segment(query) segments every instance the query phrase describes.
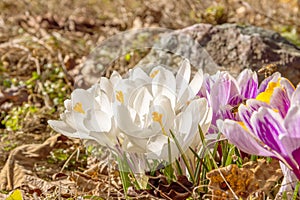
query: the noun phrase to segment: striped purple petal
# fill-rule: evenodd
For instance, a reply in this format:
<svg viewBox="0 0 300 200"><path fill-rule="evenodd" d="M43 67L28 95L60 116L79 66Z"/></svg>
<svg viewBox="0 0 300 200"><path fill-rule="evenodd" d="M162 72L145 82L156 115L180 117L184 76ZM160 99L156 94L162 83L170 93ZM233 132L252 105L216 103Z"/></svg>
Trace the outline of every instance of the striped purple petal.
<svg viewBox="0 0 300 200"><path fill-rule="evenodd" d="M239 107L239 111L238 112L240 120L242 121L249 131L253 132L253 128L250 120L253 112L249 109L250 108L244 105L240 105Z"/></svg>
<svg viewBox="0 0 300 200"><path fill-rule="evenodd" d="M233 107L229 105L225 105L224 107L220 108L220 111L221 119L231 119L236 121L238 120L237 115L237 113L235 113L232 111Z"/></svg>
<svg viewBox="0 0 300 200"><path fill-rule="evenodd" d="M283 124L283 118L277 113L271 109L263 107L253 114L250 120L253 127L254 133L258 136L260 140L272 149L281 155L286 155L286 153L279 139L279 135L282 134L286 134L287 132Z"/></svg>
<svg viewBox="0 0 300 200"><path fill-rule="evenodd" d="M288 130L288 134L284 134L281 138L281 141L284 146L287 153L289 157L290 163L293 169L293 171L299 180L300 180L300 106L299 104L297 105L293 105L289 110L284 121L284 127L285 125L287 132Z"/></svg>
<svg viewBox="0 0 300 200"><path fill-rule="evenodd" d="M252 115L255 111L259 111L257 110L262 107L271 108L267 103L253 99L250 99L246 101L246 105L243 105L243 104L239 106L239 110L238 115L239 113L239 118L251 132L254 132L253 127L250 120Z"/></svg>
<svg viewBox="0 0 300 200"><path fill-rule="evenodd" d="M281 78L280 81L280 85L283 87L287 94L288 98L291 98L292 95L295 90L295 88L293 84L287 79L285 78Z"/></svg>
<svg viewBox="0 0 300 200"><path fill-rule="evenodd" d="M240 74L237 79L237 82L240 89L240 93L243 97L248 99L250 98L254 98L257 96L258 90L258 81L257 74L249 69L244 69Z"/></svg>
<svg viewBox="0 0 300 200"><path fill-rule="evenodd" d="M290 106L290 100L286 91L281 88L275 88L273 94L271 98L270 103L273 108L278 109L279 112L283 118L286 114Z"/></svg>
<svg viewBox="0 0 300 200"><path fill-rule="evenodd" d="M281 141L285 148L288 154L290 154L296 150L300 148L300 106L292 106L289 110L284 121L284 126L287 131L287 133L286 134L282 134ZM299 159L299 163L300 165L300 161Z"/></svg>
<svg viewBox="0 0 300 200"><path fill-rule="evenodd" d="M251 112L258 111L258 109L262 107L270 108L272 107L268 104L264 102L254 99L248 99L246 103L248 107L251 111Z"/></svg>
<svg viewBox="0 0 300 200"><path fill-rule="evenodd" d="M274 157L275 155L271 152L267 150L262 146L259 143L255 138L238 123L235 121L226 119L225 121L219 120L217 122L218 127L228 140L235 145L241 150L246 153L255 155L266 156L270 156Z"/></svg>
<svg viewBox="0 0 300 200"><path fill-rule="evenodd" d="M300 105L300 85L299 83L296 89L292 95L291 100L291 104L294 105L298 105L296 104Z"/></svg>
<svg viewBox="0 0 300 200"><path fill-rule="evenodd" d="M218 78L213 86L212 85L211 95L213 110L215 112L220 108L218 107L228 104L229 100L234 96L239 93L239 90L236 84L236 82L234 78L230 75L227 73L221 73L219 79Z"/></svg>
<svg viewBox="0 0 300 200"><path fill-rule="evenodd" d="M238 94L236 94L236 95L231 97L228 102L228 104L234 106L238 105L242 103L244 99L242 95Z"/></svg>

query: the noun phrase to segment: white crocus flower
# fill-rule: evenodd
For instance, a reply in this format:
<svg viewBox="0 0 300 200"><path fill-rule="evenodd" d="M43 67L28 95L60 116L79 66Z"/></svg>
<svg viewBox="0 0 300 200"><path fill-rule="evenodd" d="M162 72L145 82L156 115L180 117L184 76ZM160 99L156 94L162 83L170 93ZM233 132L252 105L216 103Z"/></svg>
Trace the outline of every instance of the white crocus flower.
<svg viewBox="0 0 300 200"><path fill-rule="evenodd" d="M87 90L81 89L75 89L71 95L71 99L65 100L64 104L66 109L64 113L60 117L62 121L50 120L48 122L51 127L58 132L69 137L94 140L98 142L101 145L112 147L116 144L117 140L118 130L115 121L113 117L112 102L114 99L113 87L121 80L121 76L117 73L113 73L110 79L102 77L99 82Z"/></svg>
<svg viewBox="0 0 300 200"><path fill-rule="evenodd" d="M198 130L198 124L201 126L206 126L207 124L200 122L206 122L211 120L211 112L209 108L205 99L196 99L191 101L189 105L181 112L175 117L174 128L171 129L179 143L180 147L184 150L187 150L189 146L195 147L198 144L194 142L196 141L200 144L200 140ZM150 139L147 145L148 155L149 158L153 158L155 159L159 158L168 161L168 138L170 138L170 135L161 134L155 136ZM177 146L171 138L170 142L172 159L178 157L180 153ZM207 128L203 128L203 130L207 130Z"/></svg>
<svg viewBox="0 0 300 200"><path fill-rule="evenodd" d="M179 156L179 151L169 131L173 132L181 147L186 151L191 144L195 147L200 144L200 139L198 133L198 126L199 124L205 134L210 124L212 114L205 99L201 99L196 95L201 87L203 79L203 74L200 69L191 81L191 68L188 61L184 61L176 76L170 71L160 66L153 69L149 75L144 72L141 68L136 68L130 71L128 77L123 79L115 71L109 79L102 77L99 83L95 84L90 90L76 89L71 95L71 100L65 100L66 111L61 115L61 121L50 120L49 123L52 128L65 135L71 137L94 140L100 144L114 148L121 144L122 150L132 153L144 155L144 158L169 160L168 155L168 145L170 140L171 154L173 159ZM116 149L119 153L119 148Z"/></svg>
<svg viewBox="0 0 300 200"><path fill-rule="evenodd" d="M149 76L139 68L132 70L129 74L129 78L120 80L115 88L114 116L118 126L124 135L124 140L122 146L125 151L143 154L152 159L162 159L168 161L168 139L170 141L172 160L180 154L170 134L170 130L173 132L181 147L186 150L194 142L196 146L200 139L196 139L198 135L198 124L206 132L210 124L212 114L205 99L199 99L196 95L202 84L203 77L201 69L196 74L190 82L191 69L190 64L186 61L184 61L176 76L170 71L160 66L153 69Z"/></svg>

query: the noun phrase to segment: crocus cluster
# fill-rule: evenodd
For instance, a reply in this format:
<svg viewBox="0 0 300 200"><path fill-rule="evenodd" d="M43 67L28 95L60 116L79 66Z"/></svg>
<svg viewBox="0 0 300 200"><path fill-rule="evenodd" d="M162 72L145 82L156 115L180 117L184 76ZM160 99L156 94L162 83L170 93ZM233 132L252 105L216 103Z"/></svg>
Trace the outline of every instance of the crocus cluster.
<svg viewBox="0 0 300 200"><path fill-rule="evenodd" d="M70 137L94 140L107 147L145 155L148 159L156 159L169 160L171 151L172 159L177 158L180 154L178 147L170 132L174 133L175 137L181 148L186 150L190 147L197 149L201 142L198 133L198 126L200 126L203 132L216 133L221 132L232 143L242 151L249 154L276 158L283 163L290 177L295 177L300 181L300 85L296 89L288 79L284 78L277 72L264 80L259 85L256 73L248 69L243 70L237 78L232 77L228 72L219 72L213 75L203 74L200 69L191 81L191 68L189 62L185 60L175 76L172 72L161 66L155 67L148 75L140 67L130 70L126 79L122 77L115 71L109 79L102 77L99 82L88 90L78 89L74 90L70 100L65 101L65 111L61 116L61 121L49 121L50 126L57 131Z"/></svg>
<svg viewBox="0 0 300 200"><path fill-rule="evenodd" d="M241 150L249 154L272 157L277 159L284 163L287 168L282 168L284 172L290 176L296 176L300 181L300 85L295 89L293 85L286 79L281 77L279 73L275 73L263 81L260 86L256 96L247 100L239 106L236 114L237 118L225 118L217 120L217 125L220 131L225 135L227 139ZM287 172L288 169L292 172Z"/></svg>
<svg viewBox="0 0 300 200"><path fill-rule="evenodd" d="M212 113L205 98L200 98L196 95L202 84L203 78L203 74L200 69L191 81L191 67L188 61L184 60L176 76L170 71L160 66L154 68L149 75L140 68L136 68L130 71L127 78L123 78L115 71L109 79L102 77L99 82L88 90L80 89L75 89L71 95L71 99L65 101L65 111L61 116L61 121L50 120L49 125L58 132L70 137L93 140L116 151L121 150L126 152L130 152L142 155L149 159L158 159L166 161L173 160L180 155L178 143L183 150L187 150L191 146L197 146L200 142L200 137L198 133L198 126L200 126L204 133L208 130L211 121ZM175 137L171 135L171 131Z"/></svg>

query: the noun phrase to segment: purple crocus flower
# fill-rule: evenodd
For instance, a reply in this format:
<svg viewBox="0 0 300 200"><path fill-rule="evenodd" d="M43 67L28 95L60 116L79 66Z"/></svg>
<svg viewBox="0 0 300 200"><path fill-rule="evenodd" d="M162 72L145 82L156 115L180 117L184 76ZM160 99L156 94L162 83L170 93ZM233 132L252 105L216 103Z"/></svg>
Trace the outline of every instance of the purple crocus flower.
<svg viewBox="0 0 300 200"><path fill-rule="evenodd" d="M211 76L207 74L204 75L204 82L198 94L201 97L205 97L208 101L213 110L213 114L212 123L209 132L211 133L215 133L219 132L216 126L217 119L235 118L234 114L231 111L232 108L238 105L243 102L243 100L256 97L258 92L258 83L257 74L249 69L244 69L236 79L227 72L218 72L214 75Z"/></svg>
<svg viewBox="0 0 300 200"><path fill-rule="evenodd" d="M282 77L278 72L267 78L258 87L258 81L257 74L249 69L244 69L236 79L231 76L228 72L219 72L214 75L210 76L206 74L204 76L204 82L198 94L201 97L205 97L212 108L213 112L213 117L209 133L219 133L216 122L219 119L230 119L240 121L239 116L235 111L239 105L250 99L257 99L266 104L271 105L271 107L278 110L282 116L285 116L290 104L290 99L292 94L295 89L288 79ZM261 106L259 103L257 106Z"/></svg>
<svg viewBox="0 0 300 200"><path fill-rule="evenodd" d="M217 122L219 130L226 136L229 141L235 145L241 150L249 154L272 157L277 159L284 163L294 174L300 181L300 85L294 92L290 92L288 88L274 85L280 85L280 80L276 83L270 82L263 92L254 99L247 101L246 105L240 105L239 108L238 113L240 121L230 119L220 120Z"/></svg>

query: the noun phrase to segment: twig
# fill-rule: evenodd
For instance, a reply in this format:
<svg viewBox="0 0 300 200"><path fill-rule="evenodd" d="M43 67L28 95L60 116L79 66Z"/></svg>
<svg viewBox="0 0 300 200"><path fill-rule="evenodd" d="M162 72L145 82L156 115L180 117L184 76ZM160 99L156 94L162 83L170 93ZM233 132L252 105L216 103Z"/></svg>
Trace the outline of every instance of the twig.
<svg viewBox="0 0 300 200"><path fill-rule="evenodd" d="M60 171L61 174L65 168L70 161L72 157L76 154L77 150L78 152L80 148L81 147L76 148L76 151L75 149L66 161L62 167Z"/></svg>
<svg viewBox="0 0 300 200"><path fill-rule="evenodd" d="M234 197L234 198L238 200L239 198L232 189L231 187L225 178L223 174L220 169L219 167L218 170L218 171L226 184L229 189L232 193Z"/></svg>
<svg viewBox="0 0 300 200"><path fill-rule="evenodd" d="M67 70L64 62L62 56L61 52L58 52L58 56L57 54L58 59L61 64L62 70L63 68L63 73L65 74L64 79L67 84L71 89L72 91L74 88L72 86L71 82L69 80L73 78L69 75L69 74Z"/></svg>

